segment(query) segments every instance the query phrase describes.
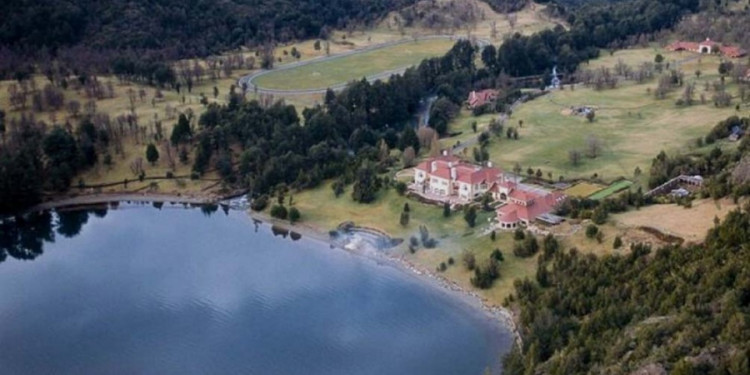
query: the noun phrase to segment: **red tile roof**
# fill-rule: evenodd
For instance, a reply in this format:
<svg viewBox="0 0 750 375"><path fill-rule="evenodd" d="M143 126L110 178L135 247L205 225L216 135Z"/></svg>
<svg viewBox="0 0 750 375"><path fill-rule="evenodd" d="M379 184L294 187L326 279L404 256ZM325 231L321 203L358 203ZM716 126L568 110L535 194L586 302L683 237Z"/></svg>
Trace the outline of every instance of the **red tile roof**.
<svg viewBox="0 0 750 375"><path fill-rule="evenodd" d="M721 53L725 56L732 58L737 58L742 57L746 55L746 51L738 47L734 46L721 46L720 49Z"/></svg>
<svg viewBox="0 0 750 375"><path fill-rule="evenodd" d="M468 102L470 107L472 108L481 106L487 103L496 99L499 92L497 90L487 89L486 90L476 91L472 91L469 95Z"/></svg>
<svg viewBox="0 0 750 375"><path fill-rule="evenodd" d="M533 199L533 203L526 206L514 203L513 201L509 201L506 205L501 206L497 211L499 221L506 223L513 223L518 221L519 219L527 222L531 222L541 215L552 212L563 196L560 192L553 192L543 195L525 191L515 190L511 195L515 193L519 196L530 198L526 201Z"/></svg>

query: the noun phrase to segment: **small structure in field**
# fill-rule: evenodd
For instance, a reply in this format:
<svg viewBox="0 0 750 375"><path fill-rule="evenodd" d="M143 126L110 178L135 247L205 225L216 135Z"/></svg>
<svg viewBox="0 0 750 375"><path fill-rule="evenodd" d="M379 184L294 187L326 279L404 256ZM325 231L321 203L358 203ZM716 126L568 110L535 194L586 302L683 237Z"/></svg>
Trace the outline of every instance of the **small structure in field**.
<svg viewBox="0 0 750 375"><path fill-rule="evenodd" d="M467 105L469 109L473 109L495 101L500 93L497 90L489 89L478 91L471 91L467 100Z"/></svg>
<svg viewBox="0 0 750 375"><path fill-rule="evenodd" d="M681 188L691 193L703 186L704 180L702 176L696 175L692 176L688 175L680 175L649 191L644 194L646 197L650 197L668 194Z"/></svg>
<svg viewBox="0 0 750 375"><path fill-rule="evenodd" d="M694 42L676 41L665 48L669 51L688 51L703 54L719 54L725 57L732 58L739 58L744 56L748 53L739 47L734 45L723 45L714 41L707 37L704 41L698 43Z"/></svg>
<svg viewBox="0 0 750 375"><path fill-rule="evenodd" d="M728 140L733 142L737 141L744 136L744 130L738 126L733 126L735 127L732 127L731 133L728 138Z"/></svg>

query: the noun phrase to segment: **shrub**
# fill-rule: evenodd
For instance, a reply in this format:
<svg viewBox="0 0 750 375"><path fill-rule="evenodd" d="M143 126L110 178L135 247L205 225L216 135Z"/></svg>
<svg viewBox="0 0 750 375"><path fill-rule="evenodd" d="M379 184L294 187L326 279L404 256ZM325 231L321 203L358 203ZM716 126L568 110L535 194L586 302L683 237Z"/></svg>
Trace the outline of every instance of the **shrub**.
<svg viewBox="0 0 750 375"><path fill-rule="evenodd" d="M446 271L447 267L446 263L445 262L441 262L438 268L439 271L442 272Z"/></svg>
<svg viewBox="0 0 750 375"><path fill-rule="evenodd" d="M272 217L280 219L286 219L288 215L288 212L286 208L282 205L274 205L271 209L270 213Z"/></svg>
<svg viewBox="0 0 750 375"><path fill-rule="evenodd" d="M504 260L504 256L502 252L498 249L496 247L491 254L490 258L495 260L499 262L503 262Z"/></svg>
<svg viewBox="0 0 750 375"><path fill-rule="evenodd" d="M450 204L446 202L446 203L443 204L443 217L450 217L451 213Z"/></svg>
<svg viewBox="0 0 750 375"><path fill-rule="evenodd" d="M289 219L292 224L300 220L301 218L301 214L299 210L295 207L291 207L289 210Z"/></svg>
<svg viewBox="0 0 750 375"><path fill-rule="evenodd" d="M409 222L410 217L408 212L405 211L401 213L399 222L401 226L407 226Z"/></svg>
<svg viewBox="0 0 750 375"><path fill-rule="evenodd" d="M621 248L622 244L622 238L621 240L620 236L616 236L613 243L613 247L614 249L618 249Z"/></svg>
<svg viewBox="0 0 750 375"><path fill-rule="evenodd" d="M495 241L496 239L496 233L493 229L493 231L491 231L490 236L491 241Z"/></svg>
<svg viewBox="0 0 750 375"><path fill-rule="evenodd" d="M467 223L469 227L473 228L476 224L477 215L477 211L475 207L471 206L466 209L464 216L464 218Z"/></svg>
<svg viewBox="0 0 750 375"><path fill-rule="evenodd" d="M455 261L454 262L454 258L450 257L448 259L448 265L454 265Z"/></svg>
<svg viewBox="0 0 750 375"><path fill-rule="evenodd" d="M599 229L596 225L592 224L591 224L587 226L586 231L585 233L587 238L592 239L596 237L597 233L599 233Z"/></svg>
<svg viewBox="0 0 750 375"><path fill-rule="evenodd" d="M400 181L396 183L395 188L398 194L403 196L406 192L407 191L407 187L406 183Z"/></svg>
<svg viewBox="0 0 750 375"><path fill-rule="evenodd" d="M462 256L462 259L465 266L470 271L475 269L476 265L476 260L475 256L472 252L465 250Z"/></svg>
<svg viewBox="0 0 750 375"><path fill-rule="evenodd" d="M268 199L269 199L267 195L262 195L252 200L250 204L251 209L255 211L263 211L268 205Z"/></svg>
<svg viewBox="0 0 750 375"><path fill-rule="evenodd" d="M530 257L536 254L539 249L539 245L536 237L530 234L527 234L525 239L521 242L516 244L513 251L514 255L523 258Z"/></svg>
<svg viewBox="0 0 750 375"><path fill-rule="evenodd" d="M471 284L476 287L482 289L487 289L491 287L493 283L499 276L498 262L492 259L490 259L484 266L478 267L474 269L474 276L470 280Z"/></svg>
<svg viewBox="0 0 750 375"><path fill-rule="evenodd" d="M515 230L514 235L514 240L519 241L519 240L523 240L525 238L525 234L523 230L520 228L519 228Z"/></svg>
<svg viewBox="0 0 750 375"><path fill-rule="evenodd" d="M167 179L171 179L174 178L174 175L172 171L167 171L166 173L166 177Z"/></svg>

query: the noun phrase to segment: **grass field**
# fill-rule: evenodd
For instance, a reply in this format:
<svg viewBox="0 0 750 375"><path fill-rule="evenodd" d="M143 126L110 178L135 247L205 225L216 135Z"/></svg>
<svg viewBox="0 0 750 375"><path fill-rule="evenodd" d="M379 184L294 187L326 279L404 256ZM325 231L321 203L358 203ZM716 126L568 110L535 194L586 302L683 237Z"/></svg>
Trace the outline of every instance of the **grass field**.
<svg viewBox="0 0 750 375"><path fill-rule="evenodd" d="M442 261L447 263L449 256L454 258L456 265L449 267L444 275L468 289L472 288L469 281L472 274L461 263L461 254L465 249L474 252L478 262L484 262L495 248L499 248L504 253L506 261L500 266L501 277L490 290L479 292L494 303L500 303L512 290L513 281L517 278L532 276L536 268L536 259L521 259L512 255L513 242L511 233L499 233L494 243L485 232L492 213L481 212L477 220L477 226L473 229L468 227L461 212L455 212L448 218L442 217L442 208L436 206L423 204L398 195L393 189L380 192L377 200L370 204L359 204L350 199L351 187L337 199L334 195L329 182L320 187L294 194L294 205L302 212L302 221L298 224L319 231L326 231L337 227L341 222L350 220L360 225L381 229L393 236L403 238L407 241L411 235L419 236L419 225L425 225L433 237L439 240L438 246L433 249L420 248L415 254L410 254L405 244L394 250L402 254L408 259L428 269L434 270ZM405 203L410 205L410 221L406 227L399 225L399 218Z"/></svg>
<svg viewBox="0 0 750 375"><path fill-rule="evenodd" d="M620 177L630 178L636 166L647 172L653 157L661 150L668 152L684 151L694 147L694 140L705 135L717 122L737 113L733 107L716 109L710 101L713 92L705 93L710 103L683 107L676 106L675 101L683 92L678 89L669 94L666 99L658 100L647 91L656 87L654 80L643 84L623 82L616 89L599 91L579 86L572 90L568 89L554 92L522 105L513 114L509 124L516 127L519 120L523 120L523 127L519 128L520 140L494 139L489 150L491 159L506 170L518 162L524 170L529 167L569 178L597 176L610 180ZM703 82L717 80L718 57L706 57L690 63L700 67L704 73L699 79L689 73L693 67L686 67L686 82L696 82L696 98L703 92ZM568 159L569 150L586 151L586 138L591 135L599 139L602 145L602 154L592 159L584 157L579 165L574 166ZM596 120L591 123L581 116L572 116L565 112L570 106L590 105L596 108ZM737 95L737 87L731 84L727 87L731 94Z"/></svg>
<svg viewBox="0 0 750 375"><path fill-rule="evenodd" d="M717 201L710 199L700 199L692 202L692 208L686 208L673 204L653 205L636 210L632 210L624 213L612 215L612 221L622 228L636 228L642 226L652 227L664 233L678 236L689 242L702 242L705 238L707 232L714 224L714 218L723 219L729 212L739 207L729 199L724 199Z"/></svg>
<svg viewBox="0 0 750 375"><path fill-rule="evenodd" d="M576 197L587 197L607 187L606 186L599 184L587 182L580 182L569 188L564 191L567 196Z"/></svg>
<svg viewBox="0 0 750 375"><path fill-rule="evenodd" d="M596 200L600 200L608 197L631 186L633 183L627 180L623 180L614 183L605 189L599 191L587 197L590 199Z"/></svg>
<svg viewBox="0 0 750 375"><path fill-rule="evenodd" d="M271 89L319 89L346 82L382 72L416 64L429 57L441 56L451 48L455 42L448 40L439 39L435 40L424 40L407 43L334 59L311 64L288 70L282 70L259 77L253 82L260 87Z"/></svg>

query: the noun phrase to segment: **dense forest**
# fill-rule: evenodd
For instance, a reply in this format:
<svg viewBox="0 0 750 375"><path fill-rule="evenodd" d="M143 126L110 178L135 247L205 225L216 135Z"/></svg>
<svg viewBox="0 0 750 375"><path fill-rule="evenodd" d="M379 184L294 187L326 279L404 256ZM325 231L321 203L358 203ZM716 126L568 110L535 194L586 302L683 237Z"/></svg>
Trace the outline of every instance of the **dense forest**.
<svg viewBox="0 0 750 375"><path fill-rule="evenodd" d="M709 231L705 244L663 248L655 250L643 245L634 245L627 254L598 257L582 254L572 249L541 257L536 280L517 281L513 304L520 306L520 318L524 339L522 352L516 349L505 360L505 373L512 375L544 373L549 374L631 374L638 370L679 375L708 374L737 375L750 373L750 252L750 213L747 209L729 213L724 222Z"/></svg>
<svg viewBox="0 0 750 375"><path fill-rule="evenodd" d="M410 4L414 0L337 0L331 1L309 0L237 0L225 1L203 0L161 0L157 1L135 0L114 0L105 2L90 0L68 1L64 0L34 1L9 0L0 2L0 14L4 15L0 28L0 74L6 77L24 67L28 70L33 68L27 61L59 56L65 60L86 59L89 65L107 67L118 55L136 56L142 59L173 59L214 54L242 46L250 46L301 39L325 37L327 28L362 27L379 19L388 12Z"/></svg>

